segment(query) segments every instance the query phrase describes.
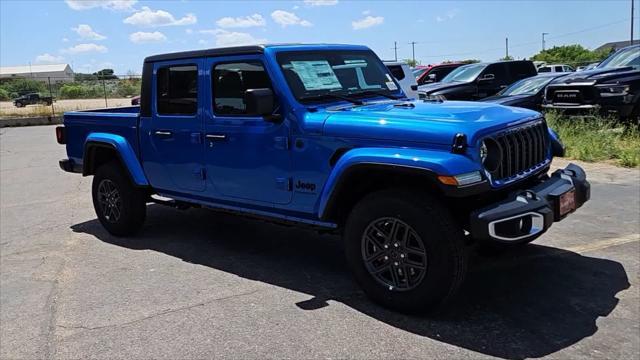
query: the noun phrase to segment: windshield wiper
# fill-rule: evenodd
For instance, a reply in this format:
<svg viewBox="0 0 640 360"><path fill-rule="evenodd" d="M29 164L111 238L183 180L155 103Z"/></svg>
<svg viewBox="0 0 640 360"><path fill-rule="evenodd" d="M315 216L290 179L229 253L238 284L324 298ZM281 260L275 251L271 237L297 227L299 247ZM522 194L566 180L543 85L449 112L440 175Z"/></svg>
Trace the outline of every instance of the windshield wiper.
<svg viewBox="0 0 640 360"><path fill-rule="evenodd" d="M399 96L391 95L381 91L370 90L366 90L364 91L360 91L348 93L351 95L376 95L384 97L395 100L398 100L404 98Z"/></svg>
<svg viewBox="0 0 640 360"><path fill-rule="evenodd" d="M321 94L305 96L299 98L300 101L307 101L331 99L338 99L347 101L356 105L364 105L363 101L351 98L347 96L340 95L332 93L323 93L325 94Z"/></svg>

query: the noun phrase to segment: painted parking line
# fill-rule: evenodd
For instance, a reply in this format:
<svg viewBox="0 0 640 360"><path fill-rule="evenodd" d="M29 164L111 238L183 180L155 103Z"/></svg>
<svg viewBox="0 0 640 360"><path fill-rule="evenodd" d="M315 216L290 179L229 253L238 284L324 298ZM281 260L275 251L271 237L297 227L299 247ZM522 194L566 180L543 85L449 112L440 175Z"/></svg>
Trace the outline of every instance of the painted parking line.
<svg viewBox="0 0 640 360"><path fill-rule="evenodd" d="M611 247L625 244L640 241L640 234L631 234L626 236L599 240L591 243L567 247L561 249L568 251L579 253L584 253L599 250L605 249Z"/></svg>

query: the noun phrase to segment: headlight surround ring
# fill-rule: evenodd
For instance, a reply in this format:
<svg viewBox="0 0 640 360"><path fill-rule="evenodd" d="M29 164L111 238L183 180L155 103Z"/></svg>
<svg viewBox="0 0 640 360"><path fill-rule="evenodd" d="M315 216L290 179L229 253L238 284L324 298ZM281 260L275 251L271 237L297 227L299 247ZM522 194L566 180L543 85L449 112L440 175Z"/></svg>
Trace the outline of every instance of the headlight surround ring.
<svg viewBox="0 0 640 360"><path fill-rule="evenodd" d="M500 145L492 138L485 138L481 143L479 153L481 160L482 164L487 171L492 172L496 171L500 165L502 160L502 153Z"/></svg>

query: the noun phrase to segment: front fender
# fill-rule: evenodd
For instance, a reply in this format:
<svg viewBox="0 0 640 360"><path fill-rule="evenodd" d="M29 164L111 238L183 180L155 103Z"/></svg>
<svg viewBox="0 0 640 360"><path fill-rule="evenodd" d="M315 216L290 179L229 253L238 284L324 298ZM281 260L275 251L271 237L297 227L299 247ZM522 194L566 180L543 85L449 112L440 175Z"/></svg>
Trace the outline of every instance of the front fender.
<svg viewBox="0 0 640 360"><path fill-rule="evenodd" d="M119 156L119 158L128 171L133 182L139 186L145 186L149 185L148 181L145 175L141 165L132 146L123 136L107 133L91 133L86 138L84 146L84 155L83 162L86 166L88 151L92 146L105 146L113 148Z"/></svg>
<svg viewBox="0 0 640 360"><path fill-rule="evenodd" d="M442 150L433 150L402 148L358 148L349 151L342 155L335 165L324 186L319 200L318 213L319 217L323 218L332 195L337 186L348 174L349 170L362 165L371 165L388 166L392 169L405 168L422 171L434 175L446 175L451 176L475 171L480 169L479 165L468 157Z"/></svg>

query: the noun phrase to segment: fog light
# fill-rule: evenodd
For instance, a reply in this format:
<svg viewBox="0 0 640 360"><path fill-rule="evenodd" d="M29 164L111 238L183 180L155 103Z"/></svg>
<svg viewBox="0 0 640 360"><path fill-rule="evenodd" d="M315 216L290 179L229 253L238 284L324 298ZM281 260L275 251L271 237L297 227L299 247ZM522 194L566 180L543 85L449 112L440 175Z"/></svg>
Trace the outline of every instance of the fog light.
<svg viewBox="0 0 640 360"><path fill-rule="evenodd" d="M471 184L482 181L482 177L480 172L479 171L475 171L473 172L466 173L464 174L456 175L455 178L458 183L458 185L462 186Z"/></svg>

